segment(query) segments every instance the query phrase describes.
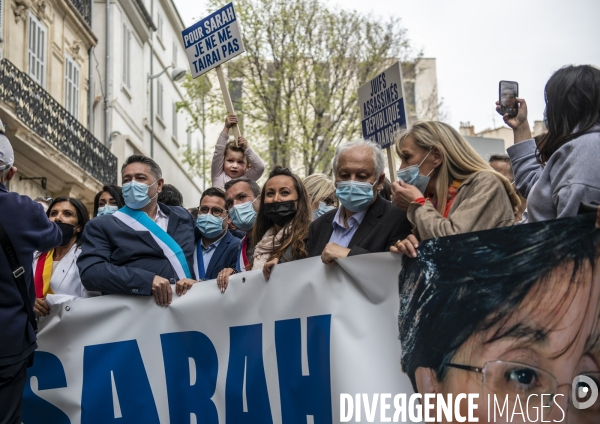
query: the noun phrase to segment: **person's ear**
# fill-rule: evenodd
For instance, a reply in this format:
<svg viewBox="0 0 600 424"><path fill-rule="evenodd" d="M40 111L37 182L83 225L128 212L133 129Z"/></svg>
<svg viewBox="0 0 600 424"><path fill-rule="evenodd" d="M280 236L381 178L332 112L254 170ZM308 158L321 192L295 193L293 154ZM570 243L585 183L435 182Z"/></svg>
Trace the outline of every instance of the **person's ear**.
<svg viewBox="0 0 600 424"><path fill-rule="evenodd" d="M382 190L383 189L383 185L385 178L385 173L382 173L379 177L376 185L375 186L375 190L378 192Z"/></svg>
<svg viewBox="0 0 600 424"><path fill-rule="evenodd" d="M6 180L7 182L11 180L16 173L17 172L17 168L14 166L12 166L8 172L6 178Z"/></svg>
<svg viewBox="0 0 600 424"><path fill-rule="evenodd" d="M438 383L437 377L433 369L422 367L418 367L415 372L415 378L418 392L423 395L427 393L437 393L439 384Z"/></svg>
<svg viewBox="0 0 600 424"><path fill-rule="evenodd" d="M161 193L162 192L162 188L164 184L164 180L165 179L161 178L157 181L157 193Z"/></svg>
<svg viewBox="0 0 600 424"><path fill-rule="evenodd" d="M442 164L443 160L443 156L440 150L436 147L435 146L432 150L431 155L433 159L433 162L434 168L437 168Z"/></svg>

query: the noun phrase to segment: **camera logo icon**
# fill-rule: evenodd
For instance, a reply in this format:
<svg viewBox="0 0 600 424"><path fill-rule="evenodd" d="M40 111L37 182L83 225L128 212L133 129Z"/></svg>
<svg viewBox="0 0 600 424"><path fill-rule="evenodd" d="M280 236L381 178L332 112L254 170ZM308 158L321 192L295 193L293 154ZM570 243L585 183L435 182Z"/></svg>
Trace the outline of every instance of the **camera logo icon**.
<svg viewBox="0 0 600 424"><path fill-rule="evenodd" d="M591 407L597 401L599 393L599 388L593 379L584 375L579 375L573 380L572 389L572 401L575 408L580 409L586 409Z"/></svg>

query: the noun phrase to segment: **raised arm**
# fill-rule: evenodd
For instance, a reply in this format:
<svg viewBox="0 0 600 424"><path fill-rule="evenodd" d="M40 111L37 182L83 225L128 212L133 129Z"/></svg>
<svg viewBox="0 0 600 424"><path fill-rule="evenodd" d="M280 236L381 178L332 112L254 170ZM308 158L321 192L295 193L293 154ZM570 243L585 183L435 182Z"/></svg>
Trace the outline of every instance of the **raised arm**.
<svg viewBox="0 0 600 424"><path fill-rule="evenodd" d="M407 215L419 240L441 237L512 225L514 221L514 214L509 197L503 184L493 173L483 171L467 186L463 187L464 192L457 195L463 198L448 218L444 218L428 200L424 205L414 202L409 205Z"/></svg>
<svg viewBox="0 0 600 424"><path fill-rule="evenodd" d="M224 163L224 154L226 145L229 139L229 130L232 126L237 125L238 120L235 115L228 115L225 120L225 124L223 129L219 136L216 144L211 166L211 178L213 181L223 173Z"/></svg>

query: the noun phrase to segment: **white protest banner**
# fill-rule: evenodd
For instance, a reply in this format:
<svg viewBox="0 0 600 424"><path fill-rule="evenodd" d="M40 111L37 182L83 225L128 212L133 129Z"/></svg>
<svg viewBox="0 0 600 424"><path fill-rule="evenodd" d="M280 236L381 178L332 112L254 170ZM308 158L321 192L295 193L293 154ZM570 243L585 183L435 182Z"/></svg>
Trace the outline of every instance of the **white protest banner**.
<svg viewBox="0 0 600 424"><path fill-rule="evenodd" d="M400 345L398 338L398 276L401 265L399 257L390 253L379 253L343 259L333 266L325 266L318 257L275 266L267 283L260 270L232 275L227 291L221 295L214 280L195 284L185 296L175 297L169 308L158 307L152 297L114 295L74 301L53 307L48 318L42 317L34 366L29 369L23 408L23 423L30 424L174 423L236 424L245 423L325 424L341 422L346 399L342 395L367 394L371 400L378 394L413 394L410 383L399 367ZM394 414L393 401L381 399L373 411L375 422L384 422Z"/></svg>
<svg viewBox="0 0 600 424"><path fill-rule="evenodd" d="M229 4L182 31L183 42L190 65L193 79L197 77L240 54L245 52L233 3Z"/></svg>

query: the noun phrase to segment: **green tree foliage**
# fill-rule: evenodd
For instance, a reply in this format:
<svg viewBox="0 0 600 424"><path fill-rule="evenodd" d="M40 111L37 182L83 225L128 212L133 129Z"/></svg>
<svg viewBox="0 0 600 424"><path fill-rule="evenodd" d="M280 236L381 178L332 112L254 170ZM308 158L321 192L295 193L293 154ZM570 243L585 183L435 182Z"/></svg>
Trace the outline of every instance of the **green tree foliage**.
<svg viewBox="0 0 600 424"><path fill-rule="evenodd" d="M412 66L419 55L412 52L408 38L398 19L383 20L356 12L330 8L318 0L236 0L235 6L241 28L246 53L227 63L228 75L242 81L242 101L237 103L236 114L244 116L244 129L251 143L264 142L268 151L270 165L302 167L305 175L317 172L330 172L331 160L336 147L343 141L361 136L360 112L357 100L357 88L369 80L399 59L407 66ZM189 102L193 102L207 85L199 78L189 84L188 93ZM209 0L209 9L213 11L223 6L221 1ZM215 118L222 119L225 112L223 106L218 106Z"/></svg>

